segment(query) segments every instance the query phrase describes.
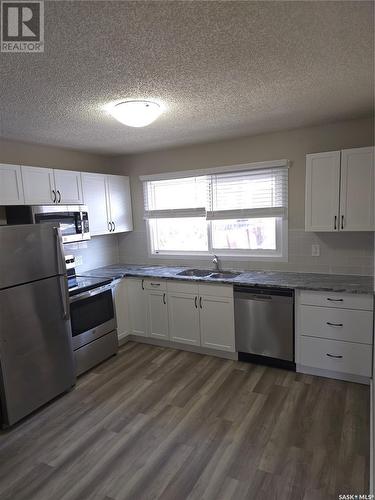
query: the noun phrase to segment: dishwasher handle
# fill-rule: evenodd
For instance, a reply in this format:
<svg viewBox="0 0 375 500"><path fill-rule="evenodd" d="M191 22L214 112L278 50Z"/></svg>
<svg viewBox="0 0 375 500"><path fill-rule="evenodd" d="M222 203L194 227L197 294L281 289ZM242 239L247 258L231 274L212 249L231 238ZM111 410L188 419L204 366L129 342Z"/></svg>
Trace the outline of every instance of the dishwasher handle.
<svg viewBox="0 0 375 500"><path fill-rule="evenodd" d="M294 290L290 289L275 288L267 287L261 288L263 287L238 286L234 286L234 298L246 300L271 301L275 299L281 299L293 300L294 296Z"/></svg>

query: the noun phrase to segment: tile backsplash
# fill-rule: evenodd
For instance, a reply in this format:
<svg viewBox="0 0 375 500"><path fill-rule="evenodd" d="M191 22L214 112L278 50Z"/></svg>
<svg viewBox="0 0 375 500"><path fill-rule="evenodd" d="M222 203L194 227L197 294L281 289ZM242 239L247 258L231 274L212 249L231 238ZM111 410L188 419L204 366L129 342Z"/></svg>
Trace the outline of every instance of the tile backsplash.
<svg viewBox="0 0 375 500"><path fill-rule="evenodd" d="M74 255L76 259L76 268L77 274L95 268L118 263L119 261L119 254L118 235L104 235L102 236L94 236L89 240L84 242L65 244L64 247L65 255Z"/></svg>
<svg viewBox="0 0 375 500"><path fill-rule="evenodd" d="M341 274L373 275L374 263L374 233L310 233L303 230L289 230L289 262L231 261L226 260L222 263L224 268L251 270L273 270L297 272L307 272ZM118 238L119 244L119 262L133 264L176 265L202 267L211 266L211 260L168 259L149 257L147 247L147 237L145 231L135 231L128 233L120 234ZM312 256L312 245L320 245L320 256Z"/></svg>

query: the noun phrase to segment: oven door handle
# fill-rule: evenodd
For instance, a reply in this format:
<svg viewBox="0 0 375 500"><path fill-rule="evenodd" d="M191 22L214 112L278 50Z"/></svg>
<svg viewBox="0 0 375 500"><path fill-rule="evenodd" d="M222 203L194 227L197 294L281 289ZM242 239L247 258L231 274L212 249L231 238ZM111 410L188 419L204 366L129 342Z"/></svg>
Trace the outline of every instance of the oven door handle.
<svg viewBox="0 0 375 500"><path fill-rule="evenodd" d="M69 299L71 303L98 295L114 288L120 280L114 280L109 284L93 289L74 295Z"/></svg>

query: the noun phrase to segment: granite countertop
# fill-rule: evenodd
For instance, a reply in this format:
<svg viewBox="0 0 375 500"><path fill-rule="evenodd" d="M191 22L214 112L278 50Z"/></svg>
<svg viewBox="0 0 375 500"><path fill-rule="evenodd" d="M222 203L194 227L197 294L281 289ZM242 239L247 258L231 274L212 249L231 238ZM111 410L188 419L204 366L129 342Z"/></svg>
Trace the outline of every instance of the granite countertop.
<svg viewBox="0 0 375 500"><path fill-rule="evenodd" d="M82 275L102 277L113 277L117 278L128 277L156 278L161 279L171 279L185 281L191 281L211 283L221 283L237 285L244 285L309 290L335 292L342 292L362 294L374 294L373 276L341 275L309 273L263 271L245 271L235 278L216 279L207 277L196 277L178 276L177 273L190 268L186 267L156 266L121 264L117 264L94 269L89 271L82 272Z"/></svg>

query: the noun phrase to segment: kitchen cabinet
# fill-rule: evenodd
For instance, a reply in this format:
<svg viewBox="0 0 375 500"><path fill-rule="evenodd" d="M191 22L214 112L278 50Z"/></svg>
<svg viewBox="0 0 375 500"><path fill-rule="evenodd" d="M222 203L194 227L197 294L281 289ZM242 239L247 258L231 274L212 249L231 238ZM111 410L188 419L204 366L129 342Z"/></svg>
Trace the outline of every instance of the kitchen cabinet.
<svg viewBox="0 0 375 500"><path fill-rule="evenodd" d="M61 170L53 169L55 186L56 196L56 202L63 204L82 204L83 200L81 174L80 172L65 170Z"/></svg>
<svg viewBox="0 0 375 500"><path fill-rule="evenodd" d="M128 280L122 279L117 285L115 289L115 305L116 311L117 331L119 343L120 342L125 339L130 333L131 328L130 324L129 311L129 301L128 284Z"/></svg>
<svg viewBox="0 0 375 500"><path fill-rule="evenodd" d="M205 295L199 297L201 342L202 346L231 352L235 352L234 337L234 313L233 298L219 297Z"/></svg>
<svg viewBox="0 0 375 500"><path fill-rule="evenodd" d="M129 177L113 175L107 175L108 191L108 201L110 217L113 227L112 232L118 233L122 232L131 231L133 228L131 203L130 186Z"/></svg>
<svg viewBox="0 0 375 500"><path fill-rule="evenodd" d="M166 292L159 290L149 290L147 293L148 315L149 321L149 336L160 339L168 340L169 336L168 323L168 319L167 296Z"/></svg>
<svg viewBox="0 0 375 500"><path fill-rule="evenodd" d="M21 173L21 167L18 165L4 164L0 164L0 205L20 205L24 204L24 196Z"/></svg>
<svg viewBox="0 0 375 500"><path fill-rule="evenodd" d="M144 279L138 279L128 278L127 281L128 303L130 326L130 333L137 336L146 337L148 336L148 325L147 302L147 293L144 286Z"/></svg>
<svg viewBox="0 0 375 500"><path fill-rule="evenodd" d="M90 233L92 236L105 234L109 233L111 228L109 223L110 217L108 209L107 196L107 184L106 175L94 173L82 173L82 183L84 203L88 206L89 214L89 219Z"/></svg>
<svg viewBox="0 0 375 500"><path fill-rule="evenodd" d="M340 195L340 230L349 231L374 231L374 148L370 147L368 148L359 148L344 150L341 154L341 172Z"/></svg>
<svg viewBox="0 0 375 500"><path fill-rule="evenodd" d="M168 296L169 323L170 339L175 342L199 346L201 344L200 339L199 308L198 310L198 295L193 295L188 293L170 292Z"/></svg>
<svg viewBox="0 0 375 500"><path fill-rule="evenodd" d="M25 166L21 166L21 171L24 190L24 196L26 204L40 205L45 204L83 204L81 180L81 176L80 172L60 170L47 168Z"/></svg>
<svg viewBox="0 0 375 500"><path fill-rule="evenodd" d="M324 153L310 154L306 156L305 224L305 230L318 232L351 231L371 231L375 229L374 222L374 147L358 148Z"/></svg>
<svg viewBox="0 0 375 500"><path fill-rule="evenodd" d="M25 204L36 205L53 204L57 201L53 171L51 168L46 168L26 166L21 166L21 170L24 192Z"/></svg>
<svg viewBox="0 0 375 500"><path fill-rule="evenodd" d="M307 373L356 382L368 383L371 376L372 368L373 322L373 299L371 295L346 294L308 291L301 291L296 294L296 363L298 372Z"/></svg>
<svg viewBox="0 0 375 500"><path fill-rule="evenodd" d="M117 233L129 231L133 229L129 178L124 176L108 175L100 174L82 173L83 199L89 210L90 232L93 235L99 235L111 233Z"/></svg>

